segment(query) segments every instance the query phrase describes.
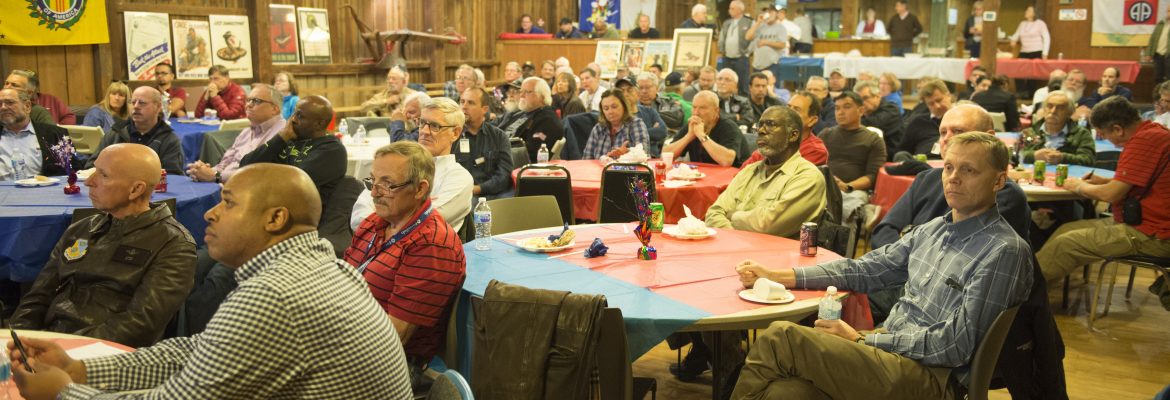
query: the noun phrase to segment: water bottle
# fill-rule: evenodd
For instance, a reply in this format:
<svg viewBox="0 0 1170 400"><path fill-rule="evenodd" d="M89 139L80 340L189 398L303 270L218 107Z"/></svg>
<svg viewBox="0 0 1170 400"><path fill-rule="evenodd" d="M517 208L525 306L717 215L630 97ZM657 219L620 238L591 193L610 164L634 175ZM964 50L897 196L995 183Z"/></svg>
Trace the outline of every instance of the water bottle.
<svg viewBox="0 0 1170 400"><path fill-rule="evenodd" d="M1058 55L1058 60L1063 60L1063 52L1059 52Z"/></svg>
<svg viewBox="0 0 1170 400"><path fill-rule="evenodd" d="M14 158L12 162L13 166L13 180L16 181L23 180L29 178L26 174L26 162L23 156L17 154L15 160Z"/></svg>
<svg viewBox="0 0 1170 400"><path fill-rule="evenodd" d="M818 319L825 320L839 320L842 312L842 304L837 298L837 288L834 286L829 286L826 290L826 295L820 300L818 315Z"/></svg>
<svg viewBox="0 0 1170 400"><path fill-rule="evenodd" d="M477 205L474 210L474 221L476 234L475 249L483 251L490 250L491 232L491 221L492 217L490 208L486 202L486 198L480 197Z"/></svg>
<svg viewBox="0 0 1170 400"><path fill-rule="evenodd" d="M11 362L6 350L6 346L0 346L0 400L9 400L10 398L8 393L9 385L9 381L11 377Z"/></svg>
<svg viewBox="0 0 1170 400"><path fill-rule="evenodd" d="M163 91L162 96L162 112L164 117L163 120L169 124L169 120L171 115L171 111L169 108L170 101L170 97L169 92Z"/></svg>
<svg viewBox="0 0 1170 400"><path fill-rule="evenodd" d="M359 144L364 143L367 137L367 133L366 129L364 125L359 125L356 130L353 136L354 142Z"/></svg>
<svg viewBox="0 0 1170 400"><path fill-rule="evenodd" d="M542 143L540 148L537 154L537 163L547 163L550 158L549 151L547 148L546 144Z"/></svg>
<svg viewBox="0 0 1170 400"><path fill-rule="evenodd" d="M348 125L347 120L343 119L337 126L338 131L344 134L351 134L348 130Z"/></svg>

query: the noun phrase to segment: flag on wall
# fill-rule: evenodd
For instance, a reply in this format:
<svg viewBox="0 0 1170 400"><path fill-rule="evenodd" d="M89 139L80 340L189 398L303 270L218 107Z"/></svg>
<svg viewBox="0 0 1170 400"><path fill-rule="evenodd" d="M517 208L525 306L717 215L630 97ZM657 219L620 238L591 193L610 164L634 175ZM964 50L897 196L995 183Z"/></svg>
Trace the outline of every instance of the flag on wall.
<svg viewBox="0 0 1170 400"><path fill-rule="evenodd" d="M1091 45L1098 47L1139 47L1146 46L1157 22L1161 16L1166 15L1167 6L1170 6L1170 0L1127 0L1123 1L1109 0L1093 0Z"/></svg>
<svg viewBox="0 0 1170 400"><path fill-rule="evenodd" d="M621 29L621 12L620 0L581 0L580 12L579 29L583 32L592 32L594 21L605 20L610 29Z"/></svg>
<svg viewBox="0 0 1170 400"><path fill-rule="evenodd" d="M5 10L3 18L0 22L0 45L34 46L51 45L71 45L109 43L109 29L107 25L106 0L0 0L0 10Z"/></svg>

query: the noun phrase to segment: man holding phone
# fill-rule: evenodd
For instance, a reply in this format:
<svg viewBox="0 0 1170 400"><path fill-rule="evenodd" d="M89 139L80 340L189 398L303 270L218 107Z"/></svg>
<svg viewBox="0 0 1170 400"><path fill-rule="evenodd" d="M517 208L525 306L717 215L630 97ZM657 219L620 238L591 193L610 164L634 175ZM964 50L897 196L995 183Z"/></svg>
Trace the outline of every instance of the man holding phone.
<svg viewBox="0 0 1170 400"><path fill-rule="evenodd" d="M221 305L203 333L190 337L178 337L129 353L80 361L73 359L52 341L23 338L24 351L9 343L16 385L25 399L90 398L112 391L146 391L138 396L165 398L355 398L408 399L412 397L402 347L392 324L370 294L363 279L349 266L336 259L331 246L316 233L322 207L313 181L305 172L290 165L260 164L241 168L222 190L222 202L205 214L208 224L206 239L211 257L234 269L239 286ZM36 372L26 371L25 356Z"/></svg>

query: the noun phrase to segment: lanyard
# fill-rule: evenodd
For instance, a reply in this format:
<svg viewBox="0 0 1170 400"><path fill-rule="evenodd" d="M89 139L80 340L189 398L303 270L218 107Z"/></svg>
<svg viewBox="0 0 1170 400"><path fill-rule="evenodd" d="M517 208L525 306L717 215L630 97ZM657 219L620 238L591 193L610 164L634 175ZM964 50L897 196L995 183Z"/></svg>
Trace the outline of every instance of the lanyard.
<svg viewBox="0 0 1170 400"><path fill-rule="evenodd" d="M363 275L369 264L375 259L377 255L385 251L395 243L411 233L415 229L426 219L431 215L433 209L429 208L419 215L420 216L409 225L392 236L382 245L380 250L371 256L370 251L372 250L376 236L370 240L365 251L365 256L366 260L358 267L357 271L359 275Z"/></svg>

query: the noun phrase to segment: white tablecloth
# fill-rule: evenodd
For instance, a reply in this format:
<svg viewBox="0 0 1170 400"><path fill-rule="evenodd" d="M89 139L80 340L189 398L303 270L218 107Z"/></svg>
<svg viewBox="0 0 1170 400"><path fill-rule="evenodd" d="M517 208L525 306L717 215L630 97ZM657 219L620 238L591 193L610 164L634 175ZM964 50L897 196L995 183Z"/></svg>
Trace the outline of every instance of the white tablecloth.
<svg viewBox="0 0 1170 400"><path fill-rule="evenodd" d="M344 143L348 155L347 174L360 180L369 176L374 153L380 148L390 143L389 137L383 136L369 138L366 142L361 144Z"/></svg>
<svg viewBox="0 0 1170 400"><path fill-rule="evenodd" d="M934 77L950 82L961 83L965 82L965 69L968 59L950 58L912 58L890 57L860 57L856 58L842 57L826 57L824 61L824 76L829 76L833 70L839 68L846 77L855 78L860 71L870 71L875 77L888 71L894 74L900 79L918 79L926 77Z"/></svg>

